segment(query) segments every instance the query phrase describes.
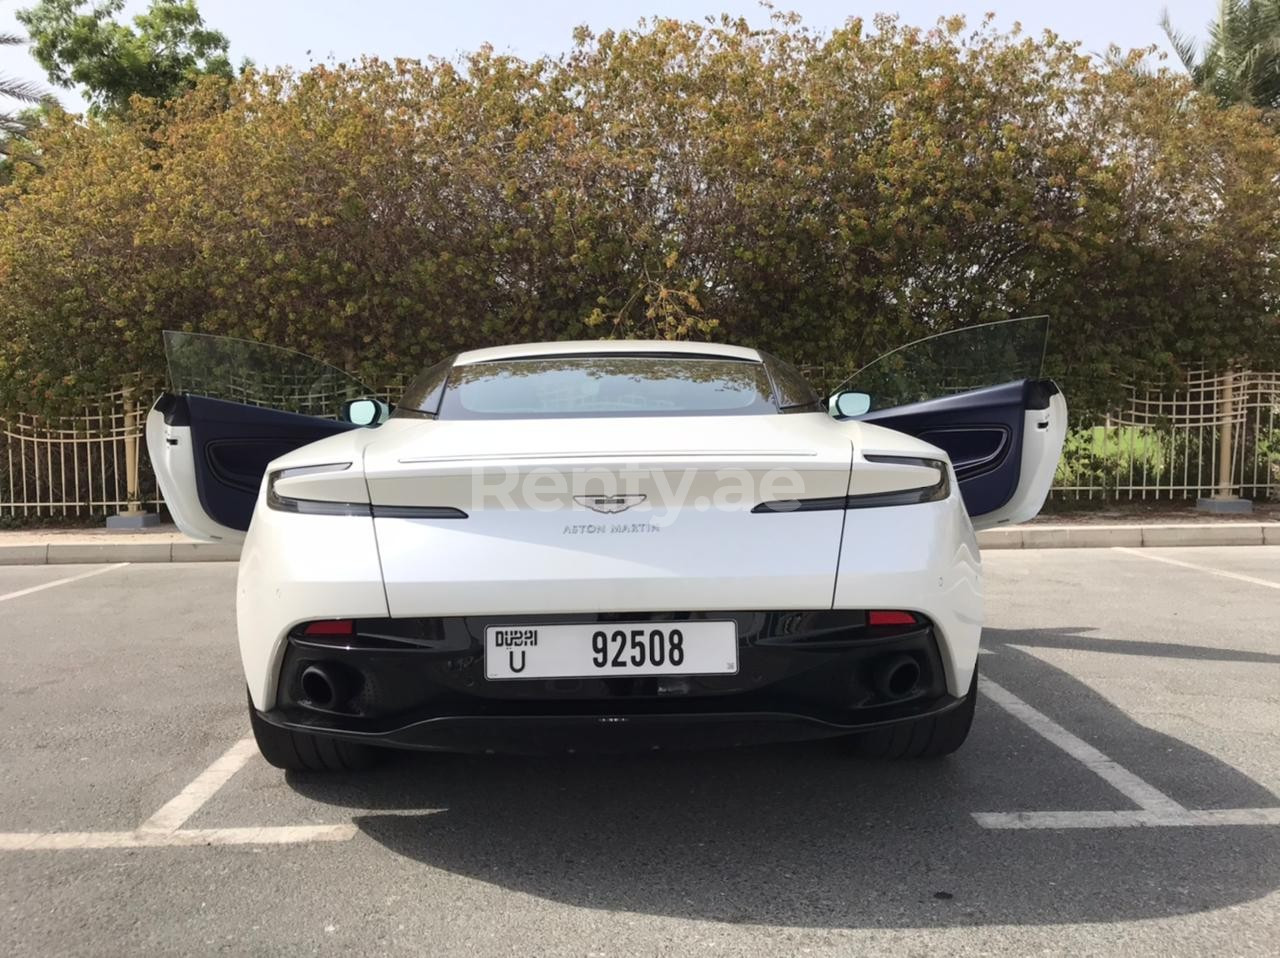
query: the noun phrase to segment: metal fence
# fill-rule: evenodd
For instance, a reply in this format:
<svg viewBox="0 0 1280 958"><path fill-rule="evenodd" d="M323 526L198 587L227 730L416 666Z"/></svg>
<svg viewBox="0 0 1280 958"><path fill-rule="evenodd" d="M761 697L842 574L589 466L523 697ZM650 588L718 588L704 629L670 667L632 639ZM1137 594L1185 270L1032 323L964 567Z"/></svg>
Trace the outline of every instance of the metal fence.
<svg viewBox="0 0 1280 958"><path fill-rule="evenodd" d="M1127 400L1101 422L1075 422L1069 433L1052 494L1056 499L1141 500L1191 500L1214 493L1224 476L1235 493L1254 500L1280 499L1280 373L1244 371L1220 375L1201 370L1188 373L1184 383L1175 388L1127 387ZM1223 470L1223 448L1230 450L1229 470ZM1230 442L1224 445L1223 429L1230 429Z"/></svg>
<svg viewBox="0 0 1280 958"><path fill-rule="evenodd" d="M1102 421L1072 423L1052 495L1057 499L1110 501L1149 500L1191 500L1214 493L1218 483L1223 428L1231 428L1231 483L1237 493L1253 499L1280 499L1280 373L1242 372L1229 376L1193 371L1178 388L1132 387L1125 402ZM0 518L18 522L50 517L96 517L129 509L131 504L153 512L162 505L145 451L145 401L141 405L126 388L84 409L81 414L54 421L20 415L0 422ZM404 383L393 383L378 391L383 398L396 399Z"/></svg>
<svg viewBox="0 0 1280 958"><path fill-rule="evenodd" d="M120 512L135 504L154 512L161 504L142 441L145 418L130 390L123 390L107 395L78 415L51 421L21 414L0 423L0 517L98 516Z"/></svg>

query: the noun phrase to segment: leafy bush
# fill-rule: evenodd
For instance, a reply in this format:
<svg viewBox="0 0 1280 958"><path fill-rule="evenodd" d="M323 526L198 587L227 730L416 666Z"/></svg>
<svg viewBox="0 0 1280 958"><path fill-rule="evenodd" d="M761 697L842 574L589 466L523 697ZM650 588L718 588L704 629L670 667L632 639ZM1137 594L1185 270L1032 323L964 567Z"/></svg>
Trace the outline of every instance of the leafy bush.
<svg viewBox="0 0 1280 958"><path fill-rule="evenodd" d="M1098 426L1072 429L1067 434L1054 485L1110 488L1131 482L1158 481L1167 476L1169 459L1168 439L1157 431L1138 427L1115 427Z"/></svg>
<svg viewBox="0 0 1280 958"><path fill-rule="evenodd" d="M43 170L25 169L0 195L0 409L56 410L116 385L136 369L150 388L162 384L161 328L223 333L294 346L379 383L454 350L505 341L608 336L712 338L762 346L797 362L858 365L894 345L942 329L1034 312L1054 315L1052 371L1074 384L1073 407L1105 403L1121 380L1175 374L1179 363L1247 358L1265 369L1280 351L1275 321L1280 243L1280 144L1251 111L1221 108L1175 76L1103 64L1052 35L1036 40L952 21L923 32L884 18L821 35L783 17L765 32L727 18L712 24L657 20L630 31L578 35L572 52L530 63L483 49L456 62L376 62L208 79L170 105L137 99L124 117L55 118L37 135Z"/></svg>
<svg viewBox="0 0 1280 958"><path fill-rule="evenodd" d="M1270 483L1270 498L1280 500L1280 427L1266 429L1259 434L1254 447L1255 462L1249 465L1261 475L1265 475Z"/></svg>

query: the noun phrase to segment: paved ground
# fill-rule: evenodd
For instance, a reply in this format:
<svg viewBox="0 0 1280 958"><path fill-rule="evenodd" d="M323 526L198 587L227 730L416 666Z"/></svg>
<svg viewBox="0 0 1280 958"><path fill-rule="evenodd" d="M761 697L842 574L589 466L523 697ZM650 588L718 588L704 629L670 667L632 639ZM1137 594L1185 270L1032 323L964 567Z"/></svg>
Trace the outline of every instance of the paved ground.
<svg viewBox="0 0 1280 958"><path fill-rule="evenodd" d="M6 955L417 953L494 955L753 954L1274 954L1280 920L1280 548L1007 551L988 555L987 689L972 738L960 755L934 764L855 763L828 745L683 755L557 760L409 756L362 778L285 777L241 745L246 728L232 626L234 567L228 564L0 567L0 936Z"/></svg>

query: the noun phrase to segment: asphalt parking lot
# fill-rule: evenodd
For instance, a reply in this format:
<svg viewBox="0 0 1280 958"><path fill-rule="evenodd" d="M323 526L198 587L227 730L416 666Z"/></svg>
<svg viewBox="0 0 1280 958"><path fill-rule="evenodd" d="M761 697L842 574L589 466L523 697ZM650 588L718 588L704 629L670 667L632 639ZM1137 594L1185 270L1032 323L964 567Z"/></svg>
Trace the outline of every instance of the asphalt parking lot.
<svg viewBox="0 0 1280 958"><path fill-rule="evenodd" d="M1022 550L987 554L988 622L981 665L986 682L973 735L958 755L935 763L856 762L830 743L706 753L548 759L407 755L360 777L287 776L267 766L249 746L233 623L233 564L0 567L0 938L6 955L414 953L496 955L995 953L1275 954L1280 917L1280 548Z"/></svg>

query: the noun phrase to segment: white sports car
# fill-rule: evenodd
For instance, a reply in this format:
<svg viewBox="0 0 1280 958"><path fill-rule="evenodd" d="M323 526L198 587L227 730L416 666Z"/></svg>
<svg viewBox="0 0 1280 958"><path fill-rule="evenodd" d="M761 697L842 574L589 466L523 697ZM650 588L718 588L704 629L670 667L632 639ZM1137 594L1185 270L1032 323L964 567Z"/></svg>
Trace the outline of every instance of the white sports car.
<svg viewBox="0 0 1280 958"><path fill-rule="evenodd" d="M172 386L149 414L146 439L162 493L179 528L196 539L242 540L236 619L252 726L265 759L281 768L338 769L363 765L383 747L530 752L722 744L847 735L859 754L891 757L945 755L963 743L973 718L982 612L981 570L975 529L1034 517L1047 495L1066 431L1066 404L1056 385L1040 377L1047 320L993 324L923 340L863 369L847 389L822 402L794 367L753 349L699 343L602 341L507 346L458 354L421 373L392 410L343 372L288 350L186 332L165 334Z"/></svg>

